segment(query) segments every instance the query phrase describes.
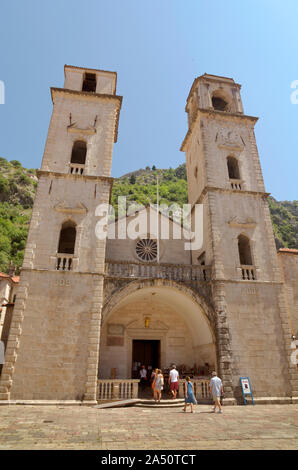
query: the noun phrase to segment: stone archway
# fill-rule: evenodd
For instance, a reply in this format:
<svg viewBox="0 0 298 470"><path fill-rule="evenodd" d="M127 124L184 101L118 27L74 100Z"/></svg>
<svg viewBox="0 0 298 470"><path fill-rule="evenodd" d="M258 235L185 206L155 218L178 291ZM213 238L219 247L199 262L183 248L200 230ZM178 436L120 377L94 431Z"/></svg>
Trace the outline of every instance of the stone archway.
<svg viewBox="0 0 298 470"><path fill-rule="evenodd" d="M204 299L189 287L170 280L157 280L133 281L115 292L107 299L102 312L102 321L99 364L99 378L110 378L112 370L116 371L117 378L130 378L133 366L132 359L132 342L137 339L160 341L160 364L163 369L174 362L178 365L184 365L190 368L195 366L203 372L206 362L211 367L216 367L216 346L214 328L214 312Z"/></svg>

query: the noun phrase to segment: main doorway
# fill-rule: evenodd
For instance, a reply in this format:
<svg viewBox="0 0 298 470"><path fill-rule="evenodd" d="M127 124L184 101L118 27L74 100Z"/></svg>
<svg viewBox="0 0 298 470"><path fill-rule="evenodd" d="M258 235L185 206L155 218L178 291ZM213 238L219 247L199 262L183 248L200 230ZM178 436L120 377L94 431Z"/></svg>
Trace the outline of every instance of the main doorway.
<svg viewBox="0 0 298 470"><path fill-rule="evenodd" d="M160 340L133 340L132 349L132 378L136 379L140 378L139 372L142 365L145 365L147 372L147 376L150 380L151 371L156 368L160 368Z"/></svg>

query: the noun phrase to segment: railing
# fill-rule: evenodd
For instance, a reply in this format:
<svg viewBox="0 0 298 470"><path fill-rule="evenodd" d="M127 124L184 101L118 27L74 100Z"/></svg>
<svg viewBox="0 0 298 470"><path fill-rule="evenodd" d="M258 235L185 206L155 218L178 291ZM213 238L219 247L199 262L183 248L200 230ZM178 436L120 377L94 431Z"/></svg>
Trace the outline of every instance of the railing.
<svg viewBox="0 0 298 470"><path fill-rule="evenodd" d="M139 379L98 379L97 400L111 400L116 399L123 400L127 399L138 398L138 389Z"/></svg>
<svg viewBox="0 0 298 470"><path fill-rule="evenodd" d="M192 379L191 377L191 381L193 385L193 393L197 400L208 400L212 399L212 396L209 388L210 380L206 379ZM185 380L181 380L179 383L179 397L182 398L185 396L184 389Z"/></svg>
<svg viewBox="0 0 298 470"><path fill-rule="evenodd" d="M254 280L256 279L255 268L254 266L250 265L241 265L241 271L242 279L245 280Z"/></svg>
<svg viewBox="0 0 298 470"><path fill-rule="evenodd" d="M237 189L239 190L243 189L241 187L243 181L239 179L230 179L231 188L233 189Z"/></svg>
<svg viewBox="0 0 298 470"><path fill-rule="evenodd" d="M101 401L108 400L122 400L138 398L138 389L139 379L99 379L97 389L97 400ZM209 390L209 385L210 381L207 379L191 379L194 389L194 394L198 400L210 400L212 397ZM185 380L180 380L179 385L179 397L184 398L184 386Z"/></svg>
<svg viewBox="0 0 298 470"><path fill-rule="evenodd" d="M108 260L105 266L105 273L107 277L128 278L145 278L149 279L153 278L160 279L165 279L183 281L190 281L195 280L206 281L210 280L211 266L191 265L158 264L149 263L147 264L137 263L119 262Z"/></svg>
<svg viewBox="0 0 298 470"><path fill-rule="evenodd" d="M75 174L82 175L85 167L85 164L70 163L69 168L70 166L70 172L71 174Z"/></svg>
<svg viewBox="0 0 298 470"><path fill-rule="evenodd" d="M61 271L69 271L73 270L73 254L57 254L56 270Z"/></svg>

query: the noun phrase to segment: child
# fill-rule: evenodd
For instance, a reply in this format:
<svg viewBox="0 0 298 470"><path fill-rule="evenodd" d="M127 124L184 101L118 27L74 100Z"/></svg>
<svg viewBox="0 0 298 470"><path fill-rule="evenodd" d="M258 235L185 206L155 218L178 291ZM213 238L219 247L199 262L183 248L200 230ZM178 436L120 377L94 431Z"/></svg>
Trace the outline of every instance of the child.
<svg viewBox="0 0 298 470"><path fill-rule="evenodd" d="M193 393L193 385L191 381L190 382L190 377L186 377L186 381L184 386L185 388L185 402L183 411L186 412L186 408L188 404L190 404L191 412L191 413L195 412L193 410L193 405L198 403Z"/></svg>

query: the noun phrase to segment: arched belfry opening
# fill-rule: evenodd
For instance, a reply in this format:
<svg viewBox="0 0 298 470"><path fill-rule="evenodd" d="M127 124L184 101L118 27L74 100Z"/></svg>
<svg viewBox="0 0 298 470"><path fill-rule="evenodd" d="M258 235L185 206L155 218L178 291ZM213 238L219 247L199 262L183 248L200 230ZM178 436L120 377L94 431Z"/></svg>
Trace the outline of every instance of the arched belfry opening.
<svg viewBox="0 0 298 470"><path fill-rule="evenodd" d="M221 96L215 93L212 97L212 105L215 111L228 111L228 102Z"/></svg>
<svg viewBox="0 0 298 470"><path fill-rule="evenodd" d="M240 263L242 265L251 265L253 264L251 250L250 241L248 237L242 234L238 236L238 248Z"/></svg>
<svg viewBox="0 0 298 470"><path fill-rule="evenodd" d="M64 223L63 223L62 227L61 227L58 246L58 253L63 254L74 254L75 247L76 233L76 224L72 221L68 221Z"/></svg>

